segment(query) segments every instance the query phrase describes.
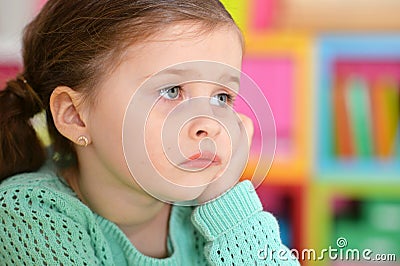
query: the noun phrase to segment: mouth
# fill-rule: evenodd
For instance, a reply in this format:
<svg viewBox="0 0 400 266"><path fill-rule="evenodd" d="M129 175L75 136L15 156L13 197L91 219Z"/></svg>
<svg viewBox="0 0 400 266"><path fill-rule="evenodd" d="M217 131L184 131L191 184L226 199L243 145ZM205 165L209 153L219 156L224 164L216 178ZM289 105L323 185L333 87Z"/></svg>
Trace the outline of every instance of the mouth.
<svg viewBox="0 0 400 266"><path fill-rule="evenodd" d="M183 168L191 170L199 170L214 166L220 165L221 161L219 157L214 153L207 151L202 151L204 152L194 154L192 155L186 160L180 164L179 165Z"/></svg>

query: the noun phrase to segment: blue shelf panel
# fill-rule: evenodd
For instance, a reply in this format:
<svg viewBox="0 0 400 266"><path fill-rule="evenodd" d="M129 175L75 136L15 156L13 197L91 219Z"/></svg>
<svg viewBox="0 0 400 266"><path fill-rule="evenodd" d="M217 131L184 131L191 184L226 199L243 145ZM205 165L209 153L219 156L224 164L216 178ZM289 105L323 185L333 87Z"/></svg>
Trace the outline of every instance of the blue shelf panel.
<svg viewBox="0 0 400 266"><path fill-rule="evenodd" d="M380 161L376 159L355 159L351 161L342 160L334 156L332 151L333 135L333 120L331 94L333 87L334 61L338 59L346 59L353 60L364 59L371 60L375 59L380 60L400 60L400 35L388 35L384 34L370 35L365 35L361 34L357 35L324 35L317 40L316 59L316 76L318 77L316 95L317 102L316 129L317 140L315 161L316 171L316 175L320 178L337 178L341 176L345 179L351 176L361 180L366 179L400 181L400 160L399 156L391 158L391 160L386 162Z"/></svg>

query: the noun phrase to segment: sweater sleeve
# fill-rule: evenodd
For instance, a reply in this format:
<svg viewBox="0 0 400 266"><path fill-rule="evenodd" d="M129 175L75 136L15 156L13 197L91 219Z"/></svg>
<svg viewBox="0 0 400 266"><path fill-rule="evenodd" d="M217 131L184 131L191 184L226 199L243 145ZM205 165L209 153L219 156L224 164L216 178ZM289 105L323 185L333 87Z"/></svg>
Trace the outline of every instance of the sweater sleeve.
<svg viewBox="0 0 400 266"><path fill-rule="evenodd" d="M0 190L0 257L1 265L97 265L102 264L102 258L99 259L93 246L99 243L93 243L93 238L89 235L94 233L95 229L80 221L85 215L79 209L75 209L74 213L71 213L73 202L63 202L62 197L45 188L35 187L10 187Z"/></svg>
<svg viewBox="0 0 400 266"><path fill-rule="evenodd" d="M206 257L210 265L300 265L296 258L291 255L289 250L282 243L280 239L278 225L276 219L269 213L263 211L262 205L254 188L250 181L243 181L223 195L215 200L200 206L196 207L192 215L192 221L194 225L205 238L207 242L204 251Z"/></svg>

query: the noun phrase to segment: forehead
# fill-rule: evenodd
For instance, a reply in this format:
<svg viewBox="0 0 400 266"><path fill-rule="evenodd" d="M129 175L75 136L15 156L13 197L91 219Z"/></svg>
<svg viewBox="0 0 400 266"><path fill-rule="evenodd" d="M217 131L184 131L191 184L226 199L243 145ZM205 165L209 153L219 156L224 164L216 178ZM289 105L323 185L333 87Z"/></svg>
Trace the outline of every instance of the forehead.
<svg viewBox="0 0 400 266"><path fill-rule="evenodd" d="M242 57L242 46L241 37L237 29L232 26L225 26L207 32L198 28L200 26L181 24L168 27L148 40L138 44L131 45L127 50L123 59L125 67L129 68L132 74L141 79L145 79L172 66L176 66L185 62L192 61L205 61L216 62L240 70ZM174 67L168 72L181 73L185 70L181 67ZM209 69L207 73L213 73Z"/></svg>

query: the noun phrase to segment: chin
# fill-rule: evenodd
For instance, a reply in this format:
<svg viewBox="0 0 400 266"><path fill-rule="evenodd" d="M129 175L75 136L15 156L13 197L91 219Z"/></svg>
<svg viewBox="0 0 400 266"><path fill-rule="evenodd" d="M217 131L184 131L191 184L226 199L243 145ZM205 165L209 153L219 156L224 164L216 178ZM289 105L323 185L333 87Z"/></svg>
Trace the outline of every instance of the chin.
<svg viewBox="0 0 400 266"><path fill-rule="evenodd" d="M175 185L179 187L185 187L190 190L190 189L199 188L203 188L203 189L209 185L209 184L215 180L218 172L216 171L212 171L212 173L207 171L198 171L200 172L192 173L187 173L179 178L176 178L168 180L170 182Z"/></svg>
<svg viewBox="0 0 400 266"><path fill-rule="evenodd" d="M204 192L207 187L207 185L203 185L201 186L175 186L174 188L166 190L166 189L153 194L153 196L162 201L170 203L175 203L195 200L197 198Z"/></svg>

